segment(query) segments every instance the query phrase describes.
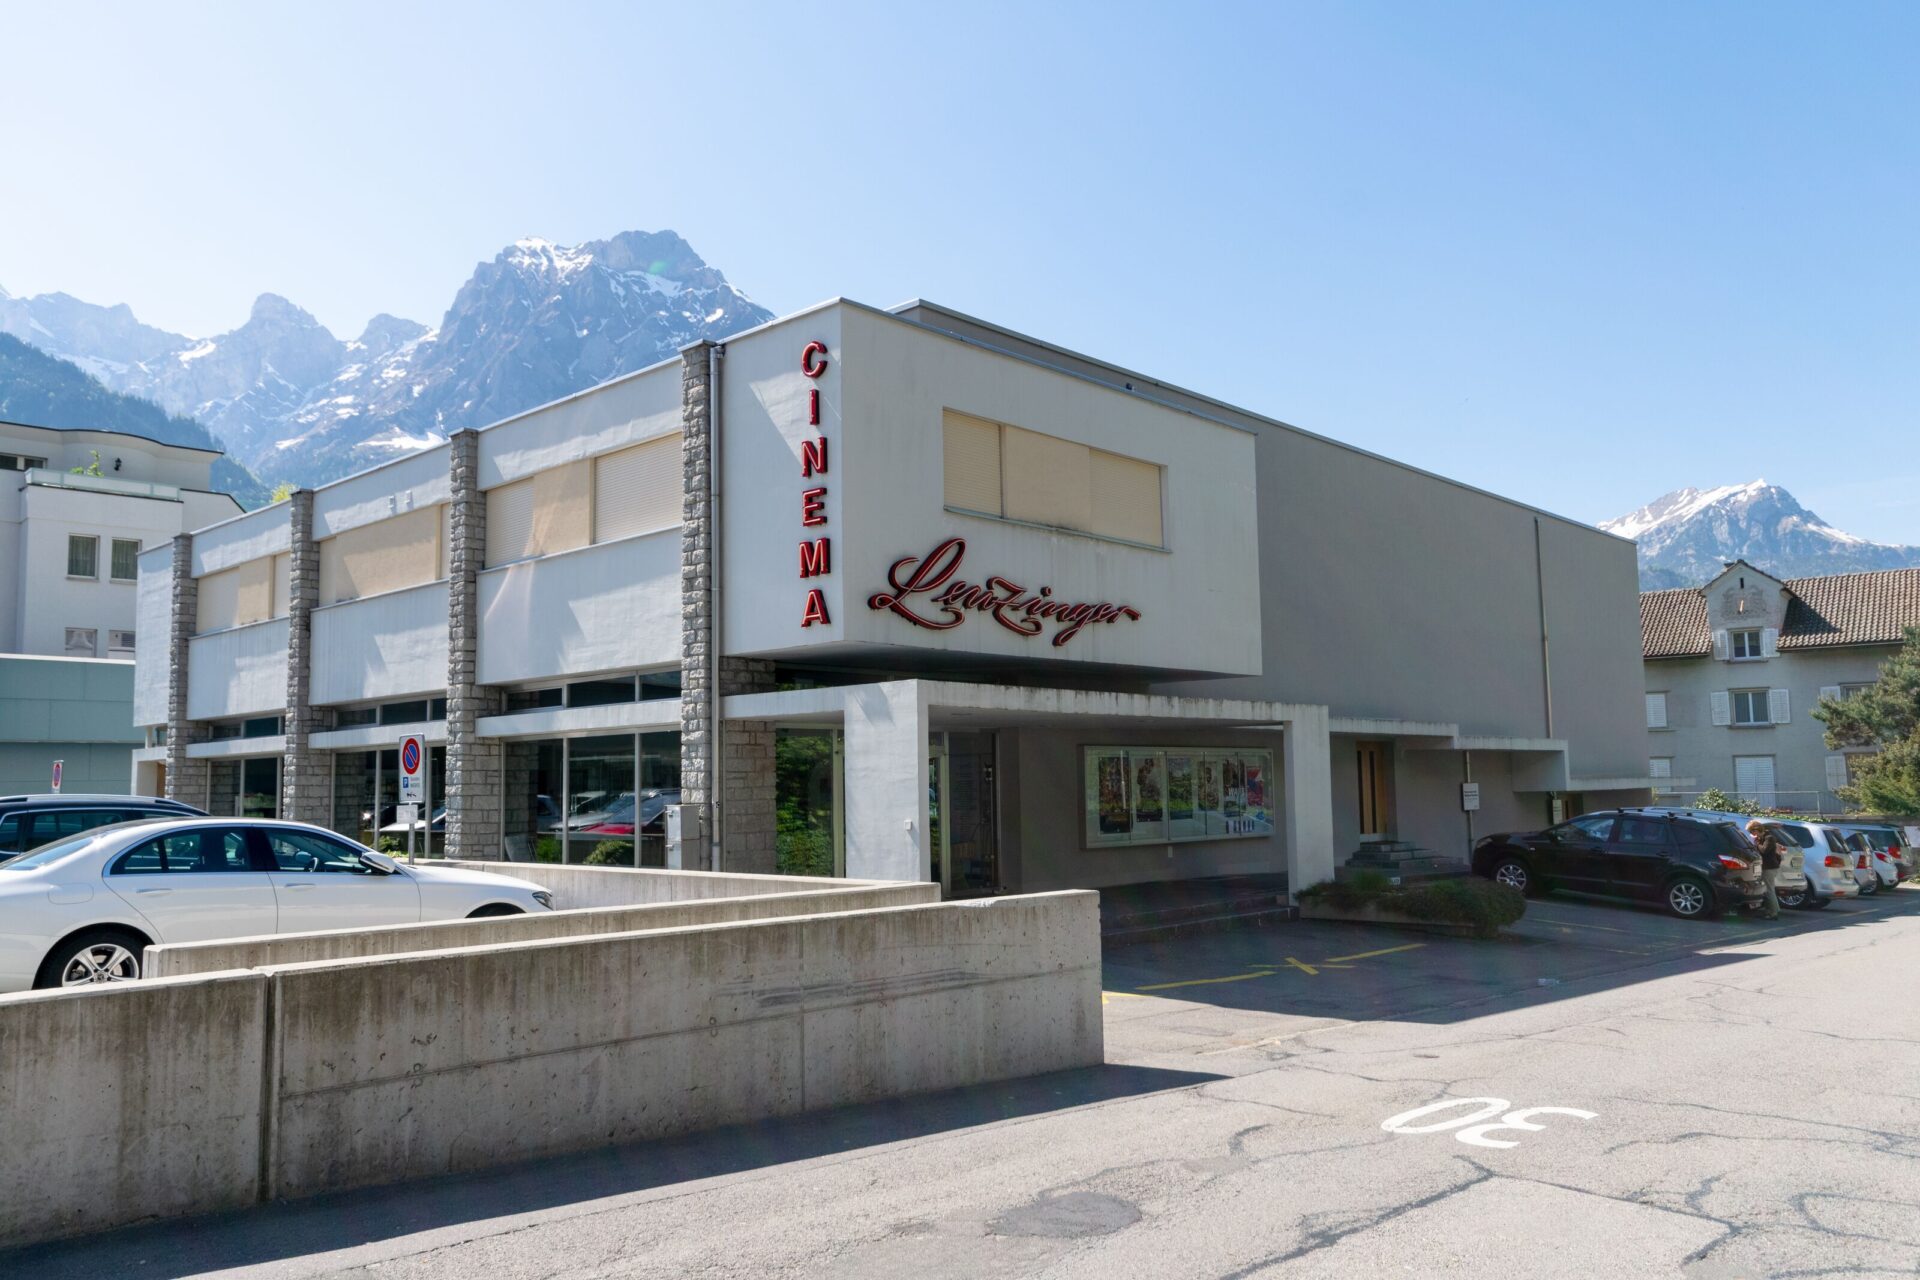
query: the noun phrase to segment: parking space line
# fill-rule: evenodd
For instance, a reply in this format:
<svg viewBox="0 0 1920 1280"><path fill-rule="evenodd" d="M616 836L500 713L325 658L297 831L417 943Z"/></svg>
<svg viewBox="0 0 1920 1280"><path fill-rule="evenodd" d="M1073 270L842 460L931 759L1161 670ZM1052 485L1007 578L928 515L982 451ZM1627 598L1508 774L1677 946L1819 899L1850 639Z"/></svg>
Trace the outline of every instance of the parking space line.
<svg viewBox="0 0 1920 1280"><path fill-rule="evenodd" d="M1320 963L1324 965L1332 965L1424 948L1427 944L1417 942L1378 950L1331 958Z"/></svg>
<svg viewBox="0 0 1920 1280"><path fill-rule="evenodd" d="M1218 977L1183 980L1149 985L1136 988L1136 992L1149 992L1194 986L1222 984L1272 976L1277 968L1269 966L1255 971Z"/></svg>
<svg viewBox="0 0 1920 1280"><path fill-rule="evenodd" d="M1530 918L1546 923L1567 927L1591 929L1625 934L1636 932L1627 929L1559 919L1554 917L1545 917L1536 915Z"/></svg>

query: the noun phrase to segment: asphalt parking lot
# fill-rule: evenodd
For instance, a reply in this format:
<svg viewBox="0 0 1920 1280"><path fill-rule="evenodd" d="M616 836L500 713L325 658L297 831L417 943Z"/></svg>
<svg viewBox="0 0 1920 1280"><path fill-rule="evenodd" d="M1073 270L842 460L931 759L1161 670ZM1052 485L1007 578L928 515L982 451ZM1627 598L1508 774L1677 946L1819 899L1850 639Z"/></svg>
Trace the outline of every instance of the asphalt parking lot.
<svg viewBox="0 0 1920 1280"><path fill-rule="evenodd" d="M733 1130L519 1169L143 1229L0 1257L0 1274L36 1277L153 1276L605 1277L892 1276L1197 1277L1407 1275L1690 1276L1912 1275L1920 1253L1920 1027L1908 986L1920 966L1920 888L1766 922L1743 917L1691 923L1628 907L1557 898L1537 901L1510 939L1483 942L1314 922L1115 949L1106 960L1108 1067Z"/></svg>

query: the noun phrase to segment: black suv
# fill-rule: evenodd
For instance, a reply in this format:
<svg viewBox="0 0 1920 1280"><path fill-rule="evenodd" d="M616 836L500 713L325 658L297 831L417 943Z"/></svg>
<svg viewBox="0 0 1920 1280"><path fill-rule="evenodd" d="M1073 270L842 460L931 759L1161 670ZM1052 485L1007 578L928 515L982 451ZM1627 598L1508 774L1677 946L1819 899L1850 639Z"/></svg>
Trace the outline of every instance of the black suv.
<svg viewBox="0 0 1920 1280"><path fill-rule="evenodd" d="M204 816L201 810L177 801L154 797L95 794L45 793L32 795L0 796L0 861L50 842L110 824L182 816Z"/></svg>
<svg viewBox="0 0 1920 1280"><path fill-rule="evenodd" d="M1532 894L1559 889L1659 903L1678 916L1699 919L1764 897L1759 852L1740 825L1730 818L1712 819L1633 809L1595 812L1538 832L1489 835L1476 843L1471 860L1474 872Z"/></svg>

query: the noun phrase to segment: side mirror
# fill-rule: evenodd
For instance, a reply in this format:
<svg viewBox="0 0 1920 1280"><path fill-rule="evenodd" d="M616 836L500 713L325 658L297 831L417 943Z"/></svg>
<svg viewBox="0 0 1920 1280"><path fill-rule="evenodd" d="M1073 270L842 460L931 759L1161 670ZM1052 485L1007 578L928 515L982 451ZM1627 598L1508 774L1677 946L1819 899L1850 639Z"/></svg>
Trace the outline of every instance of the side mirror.
<svg viewBox="0 0 1920 1280"><path fill-rule="evenodd" d="M390 855L372 850L366 850L361 853L359 859L362 865L378 874L391 875L398 873L399 865Z"/></svg>

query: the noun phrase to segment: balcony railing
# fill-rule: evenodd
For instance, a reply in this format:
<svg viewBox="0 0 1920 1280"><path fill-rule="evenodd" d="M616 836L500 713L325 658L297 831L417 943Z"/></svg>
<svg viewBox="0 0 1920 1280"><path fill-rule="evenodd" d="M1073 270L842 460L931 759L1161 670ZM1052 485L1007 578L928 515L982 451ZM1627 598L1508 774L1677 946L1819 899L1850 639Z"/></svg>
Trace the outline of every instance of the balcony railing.
<svg viewBox="0 0 1920 1280"><path fill-rule="evenodd" d="M180 499L181 489L177 486L55 470L50 468L34 468L26 472L26 484L31 485L176 501Z"/></svg>

